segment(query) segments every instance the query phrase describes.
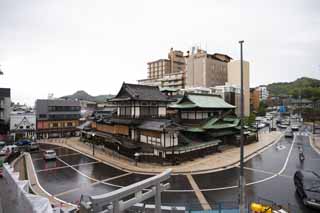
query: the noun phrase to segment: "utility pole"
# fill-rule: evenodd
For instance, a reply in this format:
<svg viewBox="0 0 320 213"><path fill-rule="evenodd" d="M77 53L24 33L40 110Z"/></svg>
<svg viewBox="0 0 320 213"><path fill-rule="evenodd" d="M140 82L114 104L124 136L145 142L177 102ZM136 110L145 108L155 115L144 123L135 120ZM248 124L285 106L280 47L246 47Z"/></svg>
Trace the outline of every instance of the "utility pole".
<svg viewBox="0 0 320 213"><path fill-rule="evenodd" d="M245 186L244 167L244 134L243 130L244 110L244 100L243 81L243 52L242 47L244 42L242 39L240 42L239 40L240 48L240 72L241 76L240 99L240 110L241 108L240 115L241 122L240 139L240 167L239 186L239 205L240 213L245 213Z"/></svg>
<svg viewBox="0 0 320 213"><path fill-rule="evenodd" d="M313 100L313 114L312 112L313 116L313 134L315 134L316 133L315 128L316 112L315 114L315 103L316 103L314 99Z"/></svg>

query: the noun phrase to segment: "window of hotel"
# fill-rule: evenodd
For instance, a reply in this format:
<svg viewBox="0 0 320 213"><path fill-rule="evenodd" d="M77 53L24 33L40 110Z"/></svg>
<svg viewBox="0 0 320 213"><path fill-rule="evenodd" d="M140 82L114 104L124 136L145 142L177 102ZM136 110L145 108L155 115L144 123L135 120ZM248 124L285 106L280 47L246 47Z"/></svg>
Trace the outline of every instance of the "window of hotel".
<svg viewBox="0 0 320 213"><path fill-rule="evenodd" d="M53 123L52 126L53 128L57 128L58 127L58 123Z"/></svg>
<svg viewBox="0 0 320 213"><path fill-rule="evenodd" d="M188 119L193 120L195 120L195 112L189 112L188 115Z"/></svg>
<svg viewBox="0 0 320 213"><path fill-rule="evenodd" d="M68 122L67 125L68 127L72 127L73 125L73 123L72 122Z"/></svg>
<svg viewBox="0 0 320 213"><path fill-rule="evenodd" d="M186 112L182 112L181 115L181 119L188 119L188 113Z"/></svg>
<svg viewBox="0 0 320 213"><path fill-rule="evenodd" d="M141 106L140 109L140 115L143 116L158 116L158 107L156 106L150 106L152 107L146 106Z"/></svg>
<svg viewBox="0 0 320 213"><path fill-rule="evenodd" d="M131 116L131 114L132 108L130 107L120 107L120 116Z"/></svg>
<svg viewBox="0 0 320 213"><path fill-rule="evenodd" d="M45 114L39 114L39 118L46 118L48 116Z"/></svg>
<svg viewBox="0 0 320 213"><path fill-rule="evenodd" d="M203 118L203 113L201 112L196 112L196 119L198 120L202 120Z"/></svg>

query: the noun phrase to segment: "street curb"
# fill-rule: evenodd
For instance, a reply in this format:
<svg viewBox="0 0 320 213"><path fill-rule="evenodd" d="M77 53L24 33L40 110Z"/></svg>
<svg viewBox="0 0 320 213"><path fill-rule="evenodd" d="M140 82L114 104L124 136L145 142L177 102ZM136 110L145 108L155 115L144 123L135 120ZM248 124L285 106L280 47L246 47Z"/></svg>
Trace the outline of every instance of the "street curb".
<svg viewBox="0 0 320 213"><path fill-rule="evenodd" d="M159 174L161 171L157 172L149 171L142 171L129 169L115 164L101 159L84 152L68 144L62 143L62 144L46 142L39 142L41 143L48 144L52 144L63 147L71 149L85 155L98 161L121 170L128 172L140 174L151 175ZM174 172L173 170L172 175L176 175L197 174L201 174L212 173L229 169L235 167L239 165L240 160L238 160L234 162L226 165L211 169L207 169L195 171ZM264 146L244 157L244 162L248 161L249 160L264 151L272 146L276 143L282 138L283 134L282 132L279 136L270 143Z"/></svg>
<svg viewBox="0 0 320 213"><path fill-rule="evenodd" d="M318 153L320 156L320 149L314 144L315 140L315 135L313 134L309 136L309 142L314 151Z"/></svg>
<svg viewBox="0 0 320 213"><path fill-rule="evenodd" d="M186 174L203 174L210 173L227 170L228 169L238 166L240 162L240 160L237 160L236 162L228 164L225 166L218 167L214 169L201 170L194 172L190 171L189 173L183 173ZM280 134L280 136L272 141L272 142L260 148L254 152L244 157L244 162L248 161L249 160L259 154L266 150L275 144L280 140L283 135L284 134Z"/></svg>
<svg viewBox="0 0 320 213"><path fill-rule="evenodd" d="M61 204L64 204L66 208L67 207L73 207L78 208L78 206L60 199L51 194L44 189L41 185L38 179L38 177L35 170L34 165L32 161L31 154L27 152L26 154L25 152L23 157L24 157L26 161L26 164L28 164L28 162L31 167L31 171L29 169L27 165L27 173L29 181L29 186L34 193L40 195L38 196L43 196L45 195L41 195L38 191L34 189L34 184L36 184L39 188L46 196L49 200L51 204L55 205L57 207L61 206ZM32 183L30 179L31 179L31 173L34 177L34 179L35 183ZM53 200L54 202L51 201Z"/></svg>

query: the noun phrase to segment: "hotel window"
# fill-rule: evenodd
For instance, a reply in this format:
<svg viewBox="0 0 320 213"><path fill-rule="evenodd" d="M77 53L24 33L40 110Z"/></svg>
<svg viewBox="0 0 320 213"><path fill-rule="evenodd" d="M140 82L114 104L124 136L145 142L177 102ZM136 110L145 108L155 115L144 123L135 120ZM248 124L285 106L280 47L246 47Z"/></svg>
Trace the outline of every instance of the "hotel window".
<svg viewBox="0 0 320 213"><path fill-rule="evenodd" d="M196 112L196 119L198 120L202 120L203 118L202 112Z"/></svg>
<svg viewBox="0 0 320 213"><path fill-rule="evenodd" d="M72 122L68 122L67 125L68 127L72 127L73 125L73 123Z"/></svg>
<svg viewBox="0 0 320 213"><path fill-rule="evenodd" d="M195 112L189 112L188 115L188 119L193 120L195 120Z"/></svg>
<svg viewBox="0 0 320 213"><path fill-rule="evenodd" d="M45 114L39 114L39 118L46 118L48 116Z"/></svg>
<svg viewBox="0 0 320 213"><path fill-rule="evenodd" d="M186 112L182 112L181 115L181 119L188 119L188 113Z"/></svg>

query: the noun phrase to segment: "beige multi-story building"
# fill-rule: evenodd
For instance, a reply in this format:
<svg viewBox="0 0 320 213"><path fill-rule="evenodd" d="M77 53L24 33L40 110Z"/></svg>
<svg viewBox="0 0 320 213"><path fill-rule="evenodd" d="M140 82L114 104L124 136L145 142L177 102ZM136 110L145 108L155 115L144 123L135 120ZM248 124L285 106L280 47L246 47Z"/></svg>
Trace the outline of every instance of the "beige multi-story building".
<svg viewBox="0 0 320 213"><path fill-rule="evenodd" d="M176 88L179 89L184 88L185 84L185 59L182 51L176 50L174 51L172 47L168 55L168 59L161 59L154 61L148 63L148 78L146 79L138 80L138 83L144 85Z"/></svg>
<svg viewBox="0 0 320 213"><path fill-rule="evenodd" d="M186 87L188 88L203 87L207 88L212 87L219 85L224 85L227 81L227 73L228 63L232 58L226 55L217 53L213 54L209 54L205 51L197 48L197 51L186 56Z"/></svg>
<svg viewBox="0 0 320 213"><path fill-rule="evenodd" d="M243 79L244 99L244 115L249 117L250 113L250 87L249 83L250 81L249 62L245 61L243 61ZM228 84L235 85L239 86L240 88L241 82L240 62L240 60L235 60L228 63L228 66L227 71L228 69L227 80Z"/></svg>

